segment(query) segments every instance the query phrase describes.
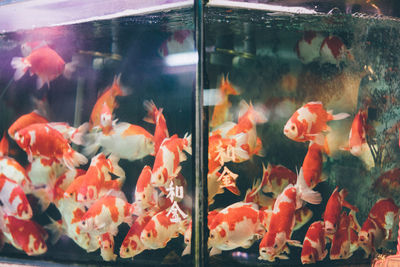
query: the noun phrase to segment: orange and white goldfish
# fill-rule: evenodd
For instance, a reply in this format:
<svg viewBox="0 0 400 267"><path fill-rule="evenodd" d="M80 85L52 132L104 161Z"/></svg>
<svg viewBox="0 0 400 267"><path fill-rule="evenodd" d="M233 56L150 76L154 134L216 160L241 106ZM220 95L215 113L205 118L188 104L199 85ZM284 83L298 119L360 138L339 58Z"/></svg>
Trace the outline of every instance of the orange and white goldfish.
<svg viewBox="0 0 400 267"><path fill-rule="evenodd" d="M154 154L154 145L153 136L143 128L139 126L122 122L114 125L111 131L107 134L100 132L90 133L88 134L90 142L85 143L84 153L87 155L93 155L102 146L102 152L107 155L112 153L114 155L122 159L126 159L132 161L144 158L149 155Z"/></svg>
<svg viewBox="0 0 400 267"><path fill-rule="evenodd" d="M81 218L81 222L79 224L82 232L87 232L91 234L99 234L110 233L115 236L118 231L117 227L124 222L131 222L133 213L135 213L132 205L122 198L111 195L107 195L97 200Z"/></svg>
<svg viewBox="0 0 400 267"><path fill-rule="evenodd" d="M182 167L181 167L180 163L188 159L183 151L185 151L189 154L191 154L191 135L185 134L184 138L178 138L177 134L172 136L172 137L165 139L161 145L154 162L151 179L151 184L158 187L163 186L167 186L170 180L176 177L179 173Z"/></svg>
<svg viewBox="0 0 400 267"><path fill-rule="evenodd" d="M346 189L342 189L339 193L337 186L329 198L329 199L326 205L325 211L323 215L325 226L325 230L326 234L331 235L335 233L338 228L341 214L343 206L348 208L357 212L358 208L348 203L345 199L348 193Z"/></svg>
<svg viewBox="0 0 400 267"><path fill-rule="evenodd" d="M321 182L325 180L322 177L323 153L324 150L322 146L316 143L312 142L310 142L307 153L304 159L302 167L303 168L304 178L307 184L310 188L313 188Z"/></svg>
<svg viewBox="0 0 400 267"><path fill-rule="evenodd" d="M394 202L391 198L382 198L377 201L371 209L368 216L370 219L374 220L379 228L383 229L385 234L385 239L391 239L392 237L393 231L397 224L398 220L399 213L400 211L398 206Z"/></svg>
<svg viewBox="0 0 400 267"><path fill-rule="evenodd" d="M239 94L237 90L233 87L228 78L223 76L220 83L219 89L221 100L215 105L210 124L211 127L214 128L219 125L220 125L226 121L230 120L229 115L229 109L231 106L231 104L228 99L229 95L237 95Z"/></svg>
<svg viewBox="0 0 400 267"><path fill-rule="evenodd" d="M137 203L141 208L142 209L153 207L156 205L157 200L156 198L158 194L154 187L151 184L151 179L152 171L150 166L146 165L142 170L142 171L137 181L134 194L135 203Z"/></svg>
<svg viewBox="0 0 400 267"><path fill-rule="evenodd" d="M178 237L180 233L184 233L185 226L184 228L185 221L175 222L171 221L171 214L168 214L169 210L162 210L153 216L145 226L142 231L140 235L140 239L144 246L150 249L155 249L164 248L171 239Z"/></svg>
<svg viewBox="0 0 400 267"><path fill-rule="evenodd" d="M231 138L236 135L244 132L247 136L247 140L246 145L242 145L243 149L248 152L249 155L262 155L262 145L261 138L257 137L256 126L258 124L267 123L267 117L263 114L264 112L255 108L252 104L248 105L245 101L241 101L239 114L238 123L232 127L226 132L226 136ZM224 134L221 135L224 136Z"/></svg>
<svg viewBox="0 0 400 267"><path fill-rule="evenodd" d="M13 139L15 140L15 134L20 130L32 124L39 123L48 123L48 120L44 117L39 114L38 111L35 110L30 113L21 116L9 127L8 132L9 136Z"/></svg>
<svg viewBox="0 0 400 267"><path fill-rule="evenodd" d="M351 154L355 156L360 156L363 150L365 145L367 144L366 139L366 128L367 114L366 110L359 110L354 119L352 123L351 129L349 134L349 138L348 145L347 147L340 148L344 150L350 151Z"/></svg>
<svg viewBox="0 0 400 267"><path fill-rule="evenodd" d="M103 153L100 153L92 158L91 163L86 173L76 178L68 187L64 195L66 197L73 197L76 201L90 203L105 195L109 190L119 190L122 186L126 174L118 164L119 159L114 157L111 155L107 159ZM110 173L117 175L119 179L113 180L111 179Z"/></svg>
<svg viewBox="0 0 400 267"><path fill-rule="evenodd" d="M26 57L16 57L12 58L11 65L16 70L14 76L14 80L19 80L25 73L29 68L31 75L35 74L38 76L36 85L38 89L42 88L45 83L49 86L50 82L58 77L63 74L68 78L70 77L75 68L76 63L72 62L67 64L65 62L56 51L55 51L46 45L39 48L32 50L30 54Z"/></svg>
<svg viewBox="0 0 400 267"><path fill-rule="evenodd" d="M22 188L14 181L8 178L1 174L0 177L0 195L1 209L6 215L14 216L18 219L27 220L31 218L33 213L32 214L32 209L30 205Z"/></svg>
<svg viewBox="0 0 400 267"><path fill-rule="evenodd" d="M327 255L328 251L326 248L326 242L324 226L324 221L316 221L310 225L305 236L301 253L301 260L302 264L312 264L318 261L322 261Z"/></svg>
<svg viewBox="0 0 400 267"><path fill-rule="evenodd" d="M104 233L98 237L100 246L102 259L105 261L115 261L117 257L116 253L115 255L114 252L114 236L109 233Z"/></svg>
<svg viewBox="0 0 400 267"><path fill-rule="evenodd" d="M86 171L82 169L75 169L71 170L69 169L61 175L55 180L54 184L51 189L50 187L51 193L50 197L51 197L52 202L57 206L59 206L57 204L60 199L64 198L64 194L67 189L72 183L73 181L82 175L83 175L87 172Z"/></svg>
<svg viewBox="0 0 400 267"><path fill-rule="evenodd" d="M247 190L245 195L244 202L248 203L251 202L255 203L259 206L260 210L272 210L274 204L276 200L274 197L271 197L264 194L262 190L263 186L267 184L267 180L269 177L269 175L262 175L264 176L261 179L254 181L252 187ZM269 173L271 171L272 165L269 164L267 169L266 171L265 166L263 164L263 168L264 174L265 174L268 169ZM266 223L264 220L264 226L267 226L270 222Z"/></svg>
<svg viewBox="0 0 400 267"><path fill-rule="evenodd" d="M350 216L345 212L341 212L340 218L337 230L333 236L330 252L330 259L332 260L347 259L351 257L353 253L351 250L351 233L352 229L350 223Z"/></svg>
<svg viewBox="0 0 400 267"><path fill-rule="evenodd" d="M319 204L322 199L319 193L310 189L305 182L302 169L301 168L295 185L289 184L278 197L274 205L270 219L270 222L267 231L259 245L260 259L262 260L275 261L275 258L285 259L289 258L282 252L289 253L289 249L287 245L288 244L295 246L302 246L298 240L290 240L296 219L295 216L295 211L303 206L304 201L314 204Z"/></svg>
<svg viewBox="0 0 400 267"><path fill-rule="evenodd" d="M368 216L366 220L364 223L361 228L360 232L358 234L358 243L361 248L365 251L365 258L369 257L369 255L374 254L375 254L376 250L381 246L383 241L385 238L385 230L380 227L377 224L374 220L369 217Z"/></svg>
<svg viewBox="0 0 400 267"><path fill-rule="evenodd" d="M341 62L345 60L354 60L354 58L350 51L348 50L340 38L336 36L327 36L323 41L321 45L320 50L321 62L324 63L328 63L337 65Z"/></svg>
<svg viewBox="0 0 400 267"><path fill-rule="evenodd" d="M169 134L164 115L162 114L163 108L157 109L153 101L145 101L143 104L148 113L147 117L144 118L144 122L145 121L149 123L155 124L154 139L155 148L154 151L154 155L156 155L164 139L169 137Z"/></svg>
<svg viewBox="0 0 400 267"><path fill-rule="evenodd" d="M302 38L296 43L295 50L299 59L305 64L307 64L318 59L319 59L320 55L320 51L319 51L324 38L322 35L314 31L305 31Z"/></svg>
<svg viewBox="0 0 400 267"><path fill-rule="evenodd" d="M63 122L51 122L47 123L47 125L55 129L61 133L65 139L66 139L78 145L82 145L84 144L84 140L83 138L84 134L88 131L89 124L87 123L82 124L82 125L77 128L71 126L67 123Z"/></svg>
<svg viewBox="0 0 400 267"><path fill-rule="evenodd" d="M281 165L273 165L269 163L266 169L263 163L263 182L261 185L263 193L272 193L276 197L285 189L288 184L295 184L297 179L297 175L293 172L287 168Z"/></svg>
<svg viewBox="0 0 400 267"><path fill-rule="evenodd" d="M55 158L62 161L69 169L73 169L76 166L87 163L87 158L83 155L72 149L68 141L63 137L61 133L45 124L33 124L20 130L15 134L15 138L18 145L27 153L29 162L32 162L34 156L44 156L50 158Z"/></svg>
<svg viewBox="0 0 400 267"><path fill-rule="evenodd" d="M113 116L112 112L105 102L103 105L100 116L100 125L99 125L101 130L104 135L108 135L111 131L117 120L113 121Z"/></svg>
<svg viewBox="0 0 400 267"><path fill-rule="evenodd" d="M30 179L27 174L25 169L14 159L10 157L4 156L0 156L0 175L2 175L16 182L23 190L26 194L31 192L32 188L32 184Z"/></svg>
<svg viewBox="0 0 400 267"><path fill-rule="evenodd" d="M221 250L231 250L239 247L248 248L265 233L262 221L263 216L261 214L256 204L252 203L237 202L229 206L218 212L214 217L212 221L209 225L210 233L208 242L208 246L212 248L210 256L220 253Z"/></svg>
<svg viewBox="0 0 400 267"><path fill-rule="evenodd" d="M103 110L103 105L106 104L110 111L110 114L113 114L114 109L118 107L118 105L116 101L116 97L119 96L125 96L128 94L127 93L123 91L121 86L120 84L120 80L121 76L119 75L115 77L112 85L105 89L103 93L99 96L92 110L89 121L90 127L91 130L93 127L100 126L102 110Z"/></svg>
<svg viewBox="0 0 400 267"><path fill-rule="evenodd" d="M56 178L66 171L66 167L60 162L57 159L53 158L41 157L39 156L34 158L32 162L26 167L26 172L31 181L33 186L38 187L45 186L53 183Z"/></svg>
<svg viewBox="0 0 400 267"><path fill-rule="evenodd" d="M125 237L121 245L120 250L120 258L128 258L133 257L139 254L145 250L146 246L142 242L140 238L142 232L144 228L151 219L155 214L154 212L150 212L136 218L129 231Z"/></svg>
<svg viewBox="0 0 400 267"><path fill-rule="evenodd" d="M41 47L47 46L48 45L46 41L42 40L43 41L31 41L25 42L22 44L21 45L21 52L23 56L24 57L30 56L28 55L32 53L31 52Z"/></svg>
<svg viewBox="0 0 400 267"><path fill-rule="evenodd" d="M326 111L323 106L322 102L309 102L300 108L293 114L284 127L283 133L290 139L299 142L314 141L321 145L324 145L324 140L320 140L322 136L322 132L328 132L330 129L326 122L333 120L341 120L346 118L350 115L346 113L341 113L333 115L331 111Z"/></svg>
<svg viewBox="0 0 400 267"><path fill-rule="evenodd" d="M47 246L45 242L47 238L47 233L40 225L35 222L31 220L23 220L10 216L4 214L3 218L4 222L3 232L6 237L15 248L25 251L27 255L31 256L44 254L47 250Z"/></svg>

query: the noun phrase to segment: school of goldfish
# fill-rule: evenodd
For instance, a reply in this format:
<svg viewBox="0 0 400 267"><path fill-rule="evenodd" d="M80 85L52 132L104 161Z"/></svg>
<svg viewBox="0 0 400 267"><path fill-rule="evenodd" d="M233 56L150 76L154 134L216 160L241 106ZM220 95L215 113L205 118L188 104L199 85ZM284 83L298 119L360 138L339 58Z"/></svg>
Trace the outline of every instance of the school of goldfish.
<svg viewBox="0 0 400 267"><path fill-rule="evenodd" d="M346 201L347 190L336 187L331 194L322 217L311 223L313 213L308 205L319 205L322 200L321 194L313 189L327 178L322 172L324 161L331 152L326 138L330 131L329 122L347 119L351 114L343 113L333 114L331 110L326 110L321 102L309 102L298 108L283 127L283 134L292 141L308 143L308 149L298 174L281 165L263 164L263 175L247 191L243 200L232 204L222 209L212 207L216 194L224 194L224 188L236 195L241 195L236 182L241 177L228 169L227 162L239 163L250 159L255 155L262 156L263 146L257 134L257 125L268 122L263 108L240 102L238 122L230 121L229 109L233 106L229 101L229 95L237 96L238 92L234 89L227 78L223 77L220 84L221 101L215 106L210 125L208 157L208 183L209 193L208 200L210 208L208 219L208 225L210 232L208 243L211 255L238 248L249 248L258 241L259 251L259 259L273 262L277 259L284 260L290 258L290 247L301 247L301 263L310 264L323 260L329 255L330 260L349 259L358 248L365 250L365 257L372 256L385 240L393 240L393 233L398 221L400 210L391 198L380 198L372 208L364 224L360 226L357 219L358 208ZM339 148L357 157L368 148L366 137L367 119L367 109L360 109L354 118L349 134L348 143ZM307 224L309 226L303 240L292 239L292 233ZM306 41L312 44L312 39L318 37L313 35ZM389 189L391 181L385 181Z"/></svg>
<svg viewBox="0 0 400 267"><path fill-rule="evenodd" d="M29 255L46 254L49 236L53 244L64 234L89 253L98 250L105 261L115 261L117 257L114 239L121 224L126 223L131 227L122 243L118 253L121 258L133 258L144 251L163 248L173 239L183 235L186 247L182 254L190 254L192 229L190 197L184 194L188 184L182 173L182 165L192 153L191 135L187 132L182 138L176 134L170 135L162 108L158 108L153 101L143 101L147 116L142 120L155 126L152 134L139 125L119 121L113 117L118 105L118 98L128 94L121 85L120 76L116 76L113 82L97 99L88 121L75 128L64 122L51 122L37 110L21 116L9 128L0 141L0 226L2 240ZM330 131L329 122L347 119L351 114L333 112L324 108L323 103L315 101L307 103L297 109L283 127L282 132L289 140L308 144L308 150L298 174L283 165L263 164L263 175L245 193L245 198L222 209L209 210L208 219L210 256L239 248L249 248L259 241L259 259L270 261L289 259L291 246L301 247L301 263L308 264L324 260L329 254L330 260L347 259L359 248L364 249L366 257L375 253L385 240L392 240L400 210L390 197L377 200L362 227L357 220L358 208L346 201L347 189L335 187L327 203L323 217L309 225L303 241L292 239L292 233L307 224L314 217L309 205L320 205L322 198L320 193L314 190L317 185L325 180L322 170L325 157L331 153L326 137ZM234 164L251 160L255 156L263 157L263 143L257 133L257 125L268 123L268 119L264 107L240 101L237 121L232 120L230 96L238 97L239 91L234 88L227 77L222 77L219 89L221 97L212 114L208 144L208 205L213 205L217 195L226 193L224 189L240 197L241 193L237 185L239 175L229 170L226 163ZM75 62L67 63L44 42L21 47L24 57L12 58L11 65L15 70L14 80L19 81L29 68L31 75L36 75L38 89L62 75L69 77L73 71ZM336 36L324 38L313 33L307 33L297 46L298 55L305 63L317 59L336 64L350 53ZM366 135L367 109L360 109L355 116L350 130L348 144L340 148L358 157L368 148ZM133 200L129 201L122 189L126 179L125 171L119 164L120 160L134 161L154 156L154 166L144 165L133 192ZM49 219L51 223L43 226L34 221L34 212L43 212L53 204L62 216L60 220ZM9 141L16 143L26 154L29 165L23 167L9 152ZM33 195L38 201L39 209L31 207L28 195ZM316 47L320 48L317 55L308 54Z"/></svg>

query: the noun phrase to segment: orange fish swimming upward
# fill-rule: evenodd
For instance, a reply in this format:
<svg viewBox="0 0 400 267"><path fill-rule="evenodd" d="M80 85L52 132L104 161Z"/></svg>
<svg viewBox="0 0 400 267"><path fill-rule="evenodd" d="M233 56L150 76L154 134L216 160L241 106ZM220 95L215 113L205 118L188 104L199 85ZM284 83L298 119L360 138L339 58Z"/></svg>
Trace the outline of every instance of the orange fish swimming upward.
<svg viewBox="0 0 400 267"><path fill-rule="evenodd" d="M21 116L9 127L8 132L9 136L13 139L15 139L15 133L20 130L32 124L39 123L48 123L48 120L44 117L40 115L37 111L32 111L32 112Z"/></svg>
<svg viewBox="0 0 400 267"><path fill-rule="evenodd" d="M161 108L159 109L158 110L153 101L144 101L144 106L148 113L148 116L143 120L150 123L155 124L154 139L154 146L155 146L154 150L154 155L156 155L164 139L169 137L168 129L166 123L165 117L162 113L163 109Z"/></svg>
<svg viewBox="0 0 400 267"><path fill-rule="evenodd" d="M103 93L99 96L94 106L89 119L90 129L91 129L96 126L100 126L102 112L104 103L107 105L110 110L110 113L113 114L114 109L118 107L118 105L116 101L116 97L119 96L125 96L128 94L127 93L123 91L120 85L120 75L119 75L115 77L112 85L105 89Z"/></svg>
<svg viewBox="0 0 400 267"><path fill-rule="evenodd" d="M210 124L211 127L213 128L219 125L220 125L226 121L229 120L229 116L228 112L230 107L231 107L231 104L228 99L229 95L238 95L239 93L233 87L228 78L223 76L221 79L220 87L219 88L221 99L215 106Z"/></svg>
<svg viewBox="0 0 400 267"><path fill-rule="evenodd" d="M46 45L39 48L32 50L30 54L26 57L14 57L11 62L11 66L16 70L14 76L14 80L19 80L25 73L29 68L31 75L35 74L38 76L37 81L37 89L41 89L45 83L49 86L50 82L55 79L62 74L68 78L70 77L75 68L76 63L72 62L67 64L65 62L56 51L55 51Z"/></svg>
<svg viewBox="0 0 400 267"><path fill-rule="evenodd" d="M360 156L363 150L364 145L367 143L366 138L366 128L367 114L366 110L359 110L354 119L351 128L349 135L349 137L348 146L340 149L350 151L351 154L355 156Z"/></svg>
<svg viewBox="0 0 400 267"><path fill-rule="evenodd" d="M317 184L325 180L322 178L322 174L323 154L324 148L320 145L316 143L312 142L310 142L307 153L304 159L302 167L303 168L304 178L307 184L310 188L314 188Z"/></svg>

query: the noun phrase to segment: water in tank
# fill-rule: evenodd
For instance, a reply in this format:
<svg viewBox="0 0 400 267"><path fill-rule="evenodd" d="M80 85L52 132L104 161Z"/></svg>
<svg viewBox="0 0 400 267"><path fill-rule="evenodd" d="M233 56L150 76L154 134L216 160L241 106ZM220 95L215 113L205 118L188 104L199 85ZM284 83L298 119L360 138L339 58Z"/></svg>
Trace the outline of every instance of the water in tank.
<svg viewBox="0 0 400 267"><path fill-rule="evenodd" d="M111 6L109 1L54 1L7 1L0 5L1 20L0 47L0 128L1 135L0 170L1 255L3 261L12 258L70 263L99 264L106 262L146 264L192 264L191 256L180 256L186 247L184 237L191 216L193 175L192 165L193 99L197 58L194 42L194 19L193 1L138 1L131 3L116 0Z"/></svg>
<svg viewBox="0 0 400 267"><path fill-rule="evenodd" d="M205 84L204 97L205 115L208 120L208 217L210 266L240 265L247 266L296 266L304 264L319 266L345 265L369 266L377 259L396 253L399 207L399 159L400 155L399 138L400 105L399 100L399 48L400 25L397 1L234 1L210 0L205 10Z"/></svg>

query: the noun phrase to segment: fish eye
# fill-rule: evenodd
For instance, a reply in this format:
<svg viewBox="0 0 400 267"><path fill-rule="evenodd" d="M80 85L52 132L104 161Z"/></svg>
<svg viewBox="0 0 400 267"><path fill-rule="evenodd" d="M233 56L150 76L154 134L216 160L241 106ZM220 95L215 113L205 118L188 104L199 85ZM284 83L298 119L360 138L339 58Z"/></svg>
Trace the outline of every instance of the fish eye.
<svg viewBox="0 0 400 267"><path fill-rule="evenodd" d="M127 253L129 252L129 248L128 246L125 250L126 254Z"/></svg>
<svg viewBox="0 0 400 267"><path fill-rule="evenodd" d="M149 231L147 234L148 239L149 238L151 237L151 233Z"/></svg>
<svg viewBox="0 0 400 267"><path fill-rule="evenodd" d="M295 130L295 126L293 125L292 125L291 130L294 131Z"/></svg>
<svg viewBox="0 0 400 267"><path fill-rule="evenodd" d="M266 253L266 248L262 248L261 251L261 253Z"/></svg>
<svg viewBox="0 0 400 267"><path fill-rule="evenodd" d="M313 256L311 253L309 256L310 261L311 259L312 261Z"/></svg>
<svg viewBox="0 0 400 267"><path fill-rule="evenodd" d="M214 234L210 234L210 238L213 239L215 237Z"/></svg>
<svg viewBox="0 0 400 267"><path fill-rule="evenodd" d="M274 248L275 250L278 246L276 243L274 246Z"/></svg>
<svg viewBox="0 0 400 267"><path fill-rule="evenodd" d="M86 223L83 219L82 224L83 225L87 224Z"/></svg>
<svg viewBox="0 0 400 267"><path fill-rule="evenodd" d="M142 198L145 199L145 195L143 195Z"/></svg>
<svg viewBox="0 0 400 267"><path fill-rule="evenodd" d="M185 241L185 243L189 243L189 239L187 239L189 238L185 239L184 243Z"/></svg>

